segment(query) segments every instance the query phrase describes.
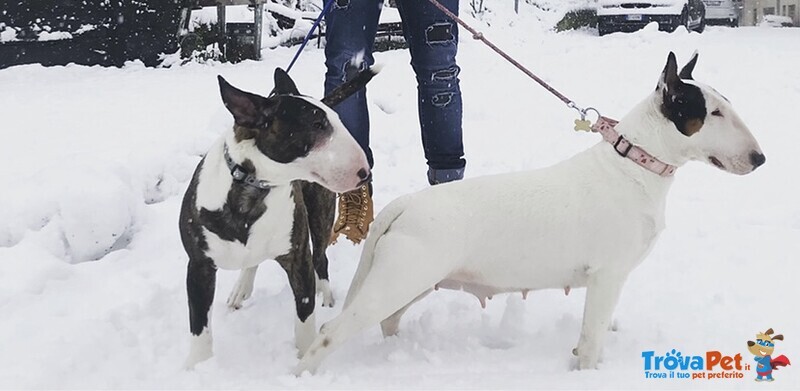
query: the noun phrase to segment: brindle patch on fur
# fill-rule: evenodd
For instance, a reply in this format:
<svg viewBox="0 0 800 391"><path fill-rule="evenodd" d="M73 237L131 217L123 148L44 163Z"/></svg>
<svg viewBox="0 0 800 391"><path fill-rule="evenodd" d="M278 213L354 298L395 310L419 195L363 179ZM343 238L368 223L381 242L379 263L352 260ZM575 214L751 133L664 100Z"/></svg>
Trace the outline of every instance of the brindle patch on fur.
<svg viewBox="0 0 800 391"><path fill-rule="evenodd" d="M333 133L333 129L327 118L326 112L302 98L293 96L283 96L279 95L269 99L277 102L264 121L268 126L259 128L255 140L257 148L270 159L279 163L289 163L297 159L307 156L312 149L325 140Z"/></svg>
<svg viewBox="0 0 800 391"><path fill-rule="evenodd" d="M242 141L251 139L255 138L259 130L239 125L234 125L233 132L234 130L235 139L237 143Z"/></svg>
<svg viewBox="0 0 800 391"><path fill-rule="evenodd" d="M290 238L291 248L288 253L274 258L286 272L294 296L298 318L303 322L313 313L315 305L316 283L314 275L315 271L312 262L312 257L309 239L308 214L303 194L301 181L294 181L292 185L291 197L295 203L293 225ZM326 232L330 231L330 226Z"/></svg>
<svg viewBox="0 0 800 391"><path fill-rule="evenodd" d="M216 266L213 261L204 254L208 246L202 231L201 226L196 223L199 218L196 206L197 185L200 173L204 165L204 158L197 167L184 197L179 220L181 239L189 257L186 282L187 292L190 303L189 307L190 327L191 333L196 336L201 334L203 330L208 324L208 313L212 305L215 289Z"/></svg>
<svg viewBox="0 0 800 391"><path fill-rule="evenodd" d="M243 244L247 244L250 228L263 214L267 210L264 200L269 193L270 189L262 189L247 185L243 183L234 181L228 192L226 202L222 208L213 211L202 207L199 211L198 223L222 239L228 241L237 241ZM251 161L245 160L241 165L246 172L254 172L255 168Z"/></svg>

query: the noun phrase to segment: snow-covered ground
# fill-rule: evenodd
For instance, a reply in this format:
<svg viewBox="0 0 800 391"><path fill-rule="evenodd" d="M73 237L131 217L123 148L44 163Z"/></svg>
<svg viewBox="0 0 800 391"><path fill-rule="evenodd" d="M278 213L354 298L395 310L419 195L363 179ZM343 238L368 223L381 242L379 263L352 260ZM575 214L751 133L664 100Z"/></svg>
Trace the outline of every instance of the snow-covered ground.
<svg viewBox="0 0 800 391"><path fill-rule="evenodd" d="M186 258L179 240L177 222L180 199L199 157L231 121L220 102L215 75L220 74L240 88L268 94L274 67L287 65L295 49L265 50L263 62L149 69L133 63L124 68L20 66L0 71L0 358L0 388L307 389L690 388L800 388L800 368L794 365L774 373L777 380L769 386L755 383L752 369L741 379L707 380L645 379L641 351L653 350L662 355L672 348L692 356L715 350L753 362L745 343L770 326L787 338L776 345L776 353L800 361L800 283L799 133L794 115L800 106L800 29L709 28L704 34L662 33L650 28L634 34L614 34L599 38L589 30L556 34L536 27L534 18L498 14L486 16L492 27L482 27L488 36L577 102L599 108L607 116L620 117L653 89L670 49L684 62L696 48L701 52L695 76L726 95L759 139L768 163L750 176L737 177L697 162L679 169L669 198L666 231L648 259L631 275L615 315L617 331L610 335L600 370L576 371L571 351L578 339L584 290L532 292L525 302L519 294L496 296L484 311L470 294L439 291L413 307L404 318L399 336L382 340L378 326L368 329L332 355L316 376L293 377L289 372L297 361L293 343L293 303L284 272L271 261L261 266L253 296L240 311L228 312L224 302L237 274L220 270L213 316L216 356L188 373L179 369L188 351L188 315L184 285ZM558 162L599 141L597 136L572 132L573 112L464 33L460 48L468 177L542 167ZM407 50L376 54L384 69L369 87L375 157L375 200L378 210L397 196L427 187L417 124L415 88ZM342 300L356 266L361 247L342 242L329 249L334 294ZM291 74L302 92L320 96L324 71L322 50L308 48ZM341 307L318 309L318 324L333 318Z"/></svg>

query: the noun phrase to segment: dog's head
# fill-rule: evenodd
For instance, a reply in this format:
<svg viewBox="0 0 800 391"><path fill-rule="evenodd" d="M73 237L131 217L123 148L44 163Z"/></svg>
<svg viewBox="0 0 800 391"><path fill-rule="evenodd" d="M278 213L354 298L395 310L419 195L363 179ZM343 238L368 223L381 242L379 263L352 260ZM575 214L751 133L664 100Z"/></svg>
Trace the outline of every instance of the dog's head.
<svg viewBox="0 0 800 391"><path fill-rule="evenodd" d="M354 92L363 87L376 72L370 69L363 71L364 77L354 79L332 94L333 98L323 99L327 103L300 94L290 76L281 69L275 69L275 88L268 98L240 90L232 86L222 77L218 77L222 100L234 118L234 137L236 145L229 147L245 154L244 158L249 159L260 175L265 175L272 181L284 183L299 179L316 182L335 192L344 192L358 187L370 179L370 168L364 152L350 134L334 111L328 105L336 105L347 96L350 91Z"/></svg>
<svg viewBox="0 0 800 391"><path fill-rule="evenodd" d="M692 74L699 55L695 52L691 59L679 72L674 54L670 53L655 92L658 109L663 116L674 125L676 133L663 138L672 144L672 149L679 150L681 154L692 160L705 161L725 171L741 175L750 173L765 162L765 157L751 132L734 110L730 102L713 88L695 81Z"/></svg>
<svg viewBox="0 0 800 391"><path fill-rule="evenodd" d="M747 341L748 349L753 355L762 357L771 355L774 351L774 340L783 340L783 335L779 334L773 336L774 330L771 328L763 333L757 333L757 342Z"/></svg>

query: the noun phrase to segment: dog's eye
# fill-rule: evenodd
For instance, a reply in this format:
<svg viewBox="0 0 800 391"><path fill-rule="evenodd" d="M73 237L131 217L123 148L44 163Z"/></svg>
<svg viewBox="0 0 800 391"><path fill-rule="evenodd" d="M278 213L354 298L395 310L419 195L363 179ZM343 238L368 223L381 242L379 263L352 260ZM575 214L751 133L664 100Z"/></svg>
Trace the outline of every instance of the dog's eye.
<svg viewBox="0 0 800 391"><path fill-rule="evenodd" d="M724 117L720 110L719 109L715 109L717 110L714 110L711 114L715 116L722 117Z"/></svg>
<svg viewBox="0 0 800 391"><path fill-rule="evenodd" d="M313 122L312 125L314 128L320 130L324 128L324 123L319 121L315 122Z"/></svg>

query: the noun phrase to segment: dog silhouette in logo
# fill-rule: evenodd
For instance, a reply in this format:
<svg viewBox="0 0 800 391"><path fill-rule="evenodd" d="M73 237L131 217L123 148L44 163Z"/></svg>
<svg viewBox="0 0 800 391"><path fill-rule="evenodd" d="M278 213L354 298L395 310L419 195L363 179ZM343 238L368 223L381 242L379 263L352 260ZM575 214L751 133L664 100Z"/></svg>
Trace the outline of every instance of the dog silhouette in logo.
<svg viewBox="0 0 800 391"><path fill-rule="evenodd" d="M777 370L782 366L790 365L789 359L783 355L772 358L774 350L774 341L779 340L783 342L784 338L782 334L773 335L775 332L770 328L763 333L756 334L757 338L755 342L751 341L747 341L748 348L749 352L753 354L757 363L756 370L757 376L756 381L774 381L772 374L772 370Z"/></svg>

